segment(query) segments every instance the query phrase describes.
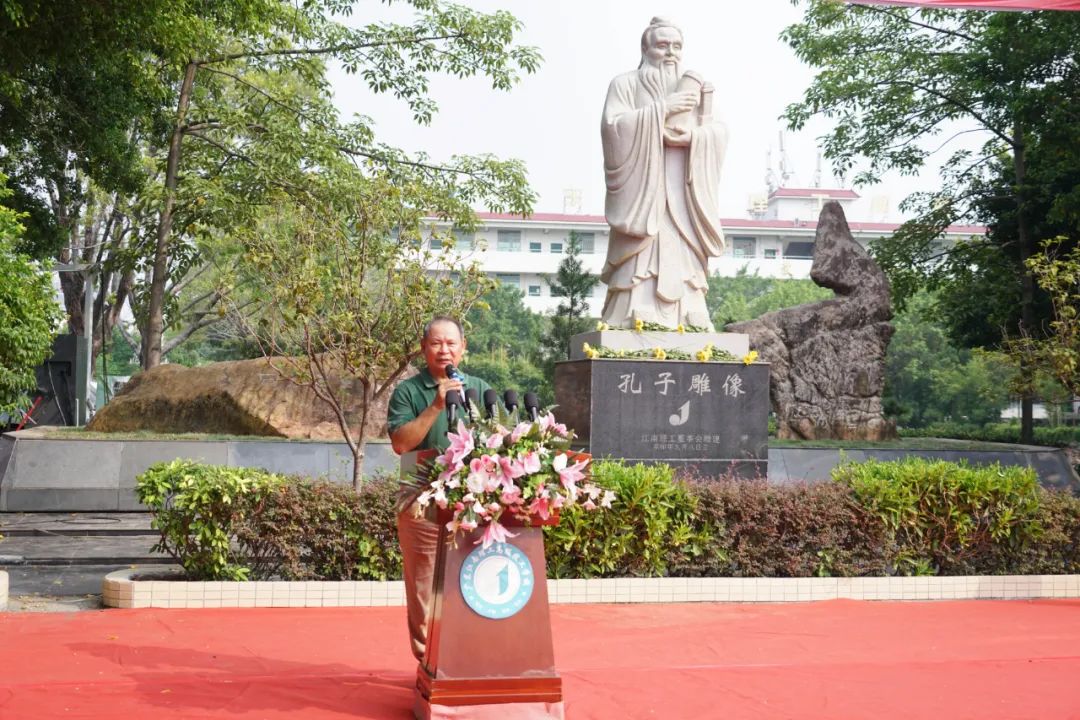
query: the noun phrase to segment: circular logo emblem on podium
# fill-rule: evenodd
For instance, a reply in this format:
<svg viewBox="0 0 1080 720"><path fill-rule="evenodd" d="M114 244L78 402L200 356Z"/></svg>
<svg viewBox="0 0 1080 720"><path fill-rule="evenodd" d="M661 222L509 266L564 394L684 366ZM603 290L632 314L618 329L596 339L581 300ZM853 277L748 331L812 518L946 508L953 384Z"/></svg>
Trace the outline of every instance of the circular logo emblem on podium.
<svg viewBox="0 0 1080 720"><path fill-rule="evenodd" d="M486 549L479 547L472 551L466 558L461 568L459 583L462 594L469 607L481 616L491 619L503 619L513 616L522 609L531 597L534 584L534 575L532 566L525 554L516 547L506 543L495 543Z"/></svg>

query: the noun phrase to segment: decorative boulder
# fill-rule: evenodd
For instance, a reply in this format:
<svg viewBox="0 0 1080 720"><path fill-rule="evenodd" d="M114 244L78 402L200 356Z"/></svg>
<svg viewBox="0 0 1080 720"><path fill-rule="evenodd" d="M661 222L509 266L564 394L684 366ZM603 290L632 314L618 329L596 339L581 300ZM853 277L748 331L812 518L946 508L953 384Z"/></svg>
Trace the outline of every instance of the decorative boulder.
<svg viewBox="0 0 1080 720"><path fill-rule="evenodd" d="M282 377L265 359L213 363L193 368L170 364L162 365L134 376L114 398L94 416L86 429L102 432L151 431L166 433L208 433L334 440L342 438L338 422L330 407L310 390ZM352 428L358 427L363 395L361 384L353 378L342 378L340 382L346 391L346 416ZM388 392L369 419L372 437L386 437Z"/></svg>
<svg viewBox="0 0 1080 720"><path fill-rule="evenodd" d="M778 438L815 439L882 440L895 437L895 424L884 416L881 399L885 376L885 354L892 335L890 289L886 276L867 253L853 238L841 207L836 201L825 203L818 221L811 276L816 284L834 290L836 298L768 313L757 319L728 325L727 331L746 333L761 359L771 363L770 399L778 422Z"/></svg>

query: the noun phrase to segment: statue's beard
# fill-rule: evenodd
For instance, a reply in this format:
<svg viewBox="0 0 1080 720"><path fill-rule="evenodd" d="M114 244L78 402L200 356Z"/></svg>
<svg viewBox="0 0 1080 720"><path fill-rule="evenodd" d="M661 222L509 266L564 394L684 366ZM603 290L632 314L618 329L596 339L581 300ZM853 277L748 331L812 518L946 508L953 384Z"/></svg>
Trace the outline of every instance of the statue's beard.
<svg viewBox="0 0 1080 720"><path fill-rule="evenodd" d="M680 66L676 64L660 63L655 65L646 60L638 70L639 79L653 97L658 99L666 97L674 92L680 76Z"/></svg>

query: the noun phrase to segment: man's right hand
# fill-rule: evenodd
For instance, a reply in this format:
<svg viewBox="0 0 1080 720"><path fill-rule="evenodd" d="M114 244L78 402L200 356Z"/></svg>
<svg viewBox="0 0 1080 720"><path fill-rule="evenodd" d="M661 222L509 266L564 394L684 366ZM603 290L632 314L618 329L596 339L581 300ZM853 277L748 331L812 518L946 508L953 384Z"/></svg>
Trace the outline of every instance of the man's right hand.
<svg viewBox="0 0 1080 720"><path fill-rule="evenodd" d="M698 105L700 93L696 90L686 90L674 93L668 96L665 101L666 107L666 115L665 119L672 115L691 110Z"/></svg>
<svg viewBox="0 0 1080 720"><path fill-rule="evenodd" d="M464 386L461 381L444 377L438 380L437 393L432 405L440 411L445 409L446 405L445 397L447 392L451 390L457 390L462 394Z"/></svg>

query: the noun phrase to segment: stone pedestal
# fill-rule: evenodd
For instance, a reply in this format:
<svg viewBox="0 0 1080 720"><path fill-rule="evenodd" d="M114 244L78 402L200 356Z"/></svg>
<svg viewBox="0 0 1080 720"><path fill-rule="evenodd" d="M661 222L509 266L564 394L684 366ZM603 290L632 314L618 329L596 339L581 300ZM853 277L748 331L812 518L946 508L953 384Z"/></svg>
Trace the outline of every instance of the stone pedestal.
<svg viewBox="0 0 1080 720"><path fill-rule="evenodd" d="M694 466L704 475L715 476L730 473L743 477L766 477L768 460L767 429L769 406L769 368L767 364L601 359L559 362L556 366L555 387L558 420L577 432L579 445L598 459L610 456L632 462L662 462L676 466Z"/></svg>
<svg viewBox="0 0 1080 720"><path fill-rule="evenodd" d="M570 345L570 360L585 359L583 347L585 342L594 347L601 346L615 350L637 351L654 349L661 346L665 351L678 350L693 354L711 343L714 349L726 351L740 359L749 352L749 336L741 333L681 333L668 331L649 331L637 332L623 329L586 332L573 336Z"/></svg>

